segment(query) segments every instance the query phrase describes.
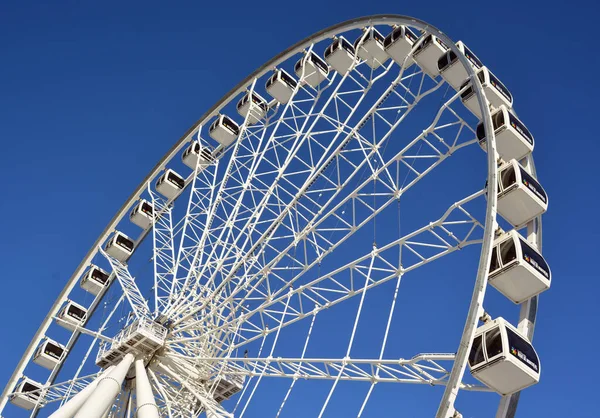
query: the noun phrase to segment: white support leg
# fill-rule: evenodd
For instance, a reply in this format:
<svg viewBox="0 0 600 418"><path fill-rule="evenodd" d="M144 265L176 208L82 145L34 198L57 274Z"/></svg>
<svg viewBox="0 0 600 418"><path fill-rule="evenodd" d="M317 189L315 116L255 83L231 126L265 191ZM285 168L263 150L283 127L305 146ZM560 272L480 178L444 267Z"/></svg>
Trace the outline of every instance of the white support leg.
<svg viewBox="0 0 600 418"><path fill-rule="evenodd" d="M110 366L99 376L87 386L73 397L56 411L48 417L50 418L72 418L93 392L101 379L109 374L114 368L114 366Z"/></svg>
<svg viewBox="0 0 600 418"><path fill-rule="evenodd" d="M74 418L101 418L106 410L114 403L116 397L119 393L123 382L131 365L134 360L134 356L129 353L123 359L108 375L102 377L94 391L77 413Z"/></svg>
<svg viewBox="0 0 600 418"><path fill-rule="evenodd" d="M136 403L137 407L136 416L138 418L160 418L159 412L157 407L149 380L145 369L143 359L139 359L135 361L136 381Z"/></svg>

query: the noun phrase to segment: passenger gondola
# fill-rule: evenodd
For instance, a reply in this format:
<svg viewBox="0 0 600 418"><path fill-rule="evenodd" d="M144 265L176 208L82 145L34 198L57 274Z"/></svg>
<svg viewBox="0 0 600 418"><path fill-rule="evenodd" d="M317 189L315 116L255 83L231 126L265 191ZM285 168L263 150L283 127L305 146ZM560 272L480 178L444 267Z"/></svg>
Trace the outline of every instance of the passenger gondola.
<svg viewBox="0 0 600 418"><path fill-rule="evenodd" d="M477 76L482 85L483 89L488 100L493 109L498 109L502 104L511 109L513 101L513 97L507 88L484 66L477 71ZM470 86L470 80L466 80L460 87L459 91L468 86L461 94L461 99L464 105L475 115L481 120L482 116L476 94L472 86Z"/></svg>
<svg viewBox="0 0 600 418"><path fill-rule="evenodd" d="M212 138L223 146L227 146L236 140L240 132L240 129L238 124L226 115L221 114L217 118L211 125L209 129L209 134Z"/></svg>
<svg viewBox="0 0 600 418"><path fill-rule="evenodd" d="M9 395L9 399L12 404L27 410L31 410L39 403L41 392L43 385L24 376L21 381L17 384L13 393Z"/></svg>
<svg viewBox="0 0 600 418"><path fill-rule="evenodd" d="M506 161L512 159L520 160L530 154L534 148L534 138L525 125L502 104L492 115L492 122L495 135L497 152ZM486 141L484 123L479 123L476 131L480 146L486 151Z"/></svg>
<svg viewBox="0 0 600 418"><path fill-rule="evenodd" d="M432 78L435 78L439 73L437 64L440 57L449 49L443 41L434 35L431 34L422 36L426 36L425 37L415 50L412 57L422 70Z"/></svg>
<svg viewBox="0 0 600 418"><path fill-rule="evenodd" d="M238 102L236 107L239 114L243 117L247 119L249 125L253 125L265 117L268 110L268 103L264 98L255 92L247 92Z"/></svg>
<svg viewBox="0 0 600 418"><path fill-rule="evenodd" d="M544 190L538 181L523 168L517 161L513 159L503 164L498 171L498 213L511 224L516 227L524 226L528 222L541 215L547 210L548 204L548 198Z"/></svg>
<svg viewBox="0 0 600 418"><path fill-rule="evenodd" d="M87 309L80 305L72 301L67 301L63 308L59 312L57 316L61 321L58 322L61 326L71 331L74 331L76 327L83 326L87 319Z"/></svg>
<svg viewBox="0 0 600 418"><path fill-rule="evenodd" d="M385 63L390 58L385 50L384 45L385 38L383 36L378 30L373 27L371 27L364 33L355 40L354 47L357 52L358 57L364 60L372 69L376 69Z"/></svg>
<svg viewBox="0 0 600 418"><path fill-rule="evenodd" d="M47 369L52 370L59 364L61 363L65 355L66 351L65 347L55 341L49 339L45 339L38 347L35 352L33 358L33 362Z"/></svg>
<svg viewBox="0 0 600 418"><path fill-rule="evenodd" d="M83 276L81 280L80 285L83 289L95 295L97 295L102 291L108 286L110 279L110 274L104 270L92 264L87 271Z"/></svg>
<svg viewBox="0 0 600 418"><path fill-rule="evenodd" d="M355 50L351 43L341 36L333 41L327 48L324 53L325 61L337 72L342 75L346 74L353 66L355 62Z"/></svg>
<svg viewBox="0 0 600 418"><path fill-rule="evenodd" d="M151 225L153 221L153 208L152 204L147 201L143 199L139 199L141 200L135 205L130 214L130 218L131 222L143 229L147 229Z"/></svg>
<svg viewBox="0 0 600 418"><path fill-rule="evenodd" d="M322 82L326 80L329 73L329 68L326 62L314 53L310 52L298 60L294 66L294 70L297 76L314 88L317 88Z"/></svg>
<svg viewBox="0 0 600 418"><path fill-rule="evenodd" d="M204 167L210 165L214 160L212 154L212 148L205 146L201 146L198 141L193 141L184 152L182 156L182 160L184 164L190 168L195 170L197 166Z"/></svg>
<svg viewBox="0 0 600 418"><path fill-rule="evenodd" d="M412 49L412 48L418 37L409 27L400 25L394 28L390 34L384 39L384 49L388 54L397 64L406 66L407 67L414 63L411 57L405 63L405 59Z"/></svg>
<svg viewBox="0 0 600 418"><path fill-rule="evenodd" d="M488 279L489 283L509 299L515 303L519 304L548 289L551 283L551 271L543 256L514 229L501 235L495 240L492 252L492 257Z"/></svg>
<svg viewBox="0 0 600 418"><path fill-rule="evenodd" d="M538 356L530 342L520 334L518 330L505 320L500 317L488 322L476 330L470 354L468 359L472 375L487 386L502 395L512 394L539 382L541 368Z"/></svg>
<svg viewBox="0 0 600 418"><path fill-rule="evenodd" d="M297 81L283 69L277 69L267 81L265 87L267 92L279 103L287 103L291 98L293 93L297 86Z"/></svg>
<svg viewBox="0 0 600 418"><path fill-rule="evenodd" d="M452 50L448 50L445 54L440 57L438 61L438 69L441 75L457 92L468 76L467 71L459 60L456 54ZM456 43L457 47L465 56L474 70L478 70L484 66L479 59L461 40Z"/></svg>
<svg viewBox="0 0 600 418"><path fill-rule="evenodd" d="M160 178L156 181L156 190L161 194L168 199L174 199L181 191L185 186L185 182L184 178L177 173L171 169L167 169Z"/></svg>
<svg viewBox="0 0 600 418"><path fill-rule="evenodd" d="M126 262L133 253L135 244L133 240L121 232L115 231L114 235L111 238L107 243L105 247L106 253L118 260L122 262Z"/></svg>

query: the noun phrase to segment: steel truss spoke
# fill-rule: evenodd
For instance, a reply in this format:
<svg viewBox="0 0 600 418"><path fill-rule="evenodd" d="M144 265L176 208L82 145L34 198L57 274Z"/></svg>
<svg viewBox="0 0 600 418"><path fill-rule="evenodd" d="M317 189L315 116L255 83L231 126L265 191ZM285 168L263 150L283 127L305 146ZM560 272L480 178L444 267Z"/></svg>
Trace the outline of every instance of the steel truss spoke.
<svg viewBox="0 0 600 418"><path fill-rule="evenodd" d="M444 367L440 362L450 362L454 360L454 354L420 354L410 359L353 359L349 357L338 359L284 358L279 357L257 358L201 358L200 361L213 362L218 362L219 366L226 365L228 375L234 376L255 377L260 376L286 378L297 380L333 380L356 381L375 383L401 383L426 384L431 386L444 385L449 373L450 367ZM487 387L479 385L463 384L461 389L476 391L491 391Z"/></svg>
<svg viewBox="0 0 600 418"><path fill-rule="evenodd" d="M131 307L133 312L137 318L150 317L150 311L148 307L146 299L142 295L135 280L130 274L127 266L118 260L108 254L100 247L99 251L108 261L113 269L113 273L117 279Z"/></svg>
<svg viewBox="0 0 600 418"><path fill-rule="evenodd" d="M247 294L257 294L258 304L252 309L246 309L242 312L233 312L228 322L211 330L205 330L201 336L185 336L184 332L180 330L181 339L173 338L173 344L184 343L205 339L234 325L239 327L237 334L238 342L234 345L234 349L263 336L279 330L280 326L286 326L312 315L388 281L462 248L480 242L476 231L482 231L482 224L465 209L466 205L483 196L486 191L480 191L452 205L438 220L380 247L374 247L372 251L331 272L299 286L295 283L300 277L290 280L286 285L270 294L261 294L257 282ZM387 260L397 259L399 252L407 248L415 257L404 256L401 267ZM250 302L248 297L241 301L237 301L237 306L243 306ZM189 323L185 326L192 329L196 323ZM287 307L288 297L293 302Z"/></svg>

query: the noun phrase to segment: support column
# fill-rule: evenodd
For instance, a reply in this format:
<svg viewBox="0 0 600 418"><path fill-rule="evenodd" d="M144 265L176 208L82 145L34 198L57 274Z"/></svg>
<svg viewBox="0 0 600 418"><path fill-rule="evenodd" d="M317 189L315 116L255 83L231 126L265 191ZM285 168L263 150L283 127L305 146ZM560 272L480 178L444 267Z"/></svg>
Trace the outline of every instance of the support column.
<svg viewBox="0 0 600 418"><path fill-rule="evenodd" d="M49 416L49 418L72 418L74 415L81 407L93 392L101 379L109 374L114 368L114 366L110 366L99 376L87 386L74 396L67 402L62 405L59 409Z"/></svg>
<svg viewBox="0 0 600 418"><path fill-rule="evenodd" d="M123 359L107 376L103 376L98 385L92 394L78 411L74 418L101 418L105 412L114 402L121 389L122 384L134 359L133 355L129 353Z"/></svg>
<svg viewBox="0 0 600 418"><path fill-rule="evenodd" d="M144 362L141 358L135 361L136 381L136 404L137 408L136 415L137 418L160 418L159 411L155 401L151 386L144 366Z"/></svg>

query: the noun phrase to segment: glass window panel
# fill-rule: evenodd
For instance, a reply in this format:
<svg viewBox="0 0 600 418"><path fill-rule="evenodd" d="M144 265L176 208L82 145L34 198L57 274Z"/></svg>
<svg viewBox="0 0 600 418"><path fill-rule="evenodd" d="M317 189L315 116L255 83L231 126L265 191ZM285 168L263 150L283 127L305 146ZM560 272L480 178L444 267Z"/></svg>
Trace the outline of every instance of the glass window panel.
<svg viewBox="0 0 600 418"><path fill-rule="evenodd" d="M483 352L483 343L482 336L479 336L474 339L472 347L469 356L469 363L471 367L472 367L484 361L485 359Z"/></svg>

